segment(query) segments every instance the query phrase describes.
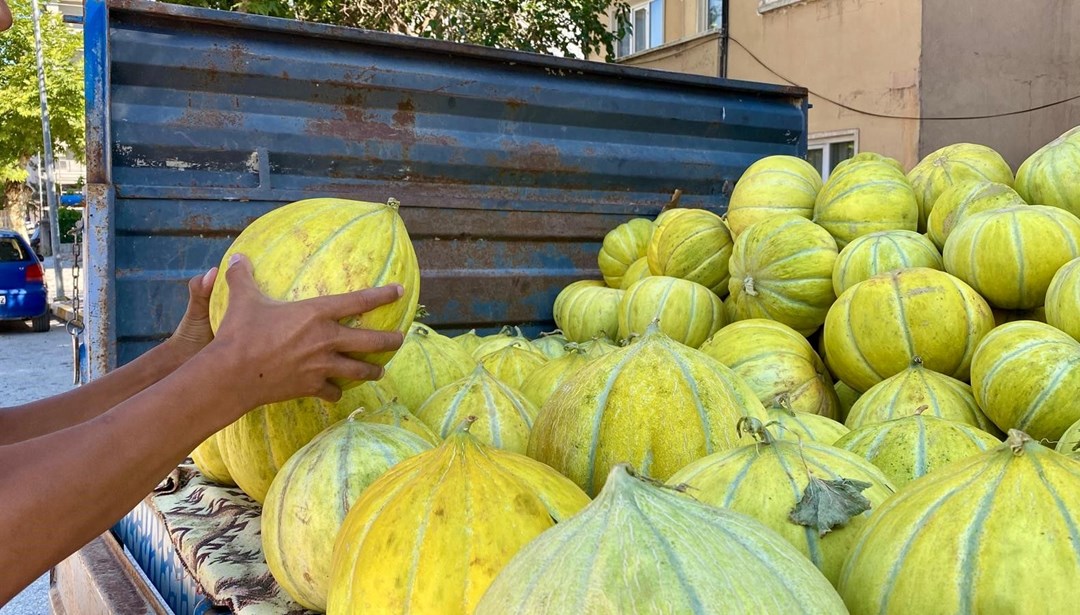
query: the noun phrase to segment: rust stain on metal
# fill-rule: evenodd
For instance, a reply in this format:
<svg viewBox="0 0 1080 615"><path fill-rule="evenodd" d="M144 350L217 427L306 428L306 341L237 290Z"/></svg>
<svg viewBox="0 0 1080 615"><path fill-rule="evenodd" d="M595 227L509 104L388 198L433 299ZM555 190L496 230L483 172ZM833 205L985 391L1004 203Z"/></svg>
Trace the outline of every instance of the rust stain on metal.
<svg viewBox="0 0 1080 615"><path fill-rule="evenodd" d="M239 113L221 111L214 109L197 109L189 107L183 113L172 125L182 127L215 128L236 128L242 125L243 115ZM239 106L239 101L234 99L234 106Z"/></svg>
<svg viewBox="0 0 1080 615"><path fill-rule="evenodd" d="M398 103L397 107L398 111L392 116L396 126L413 131L415 130L415 109L411 99L406 99Z"/></svg>

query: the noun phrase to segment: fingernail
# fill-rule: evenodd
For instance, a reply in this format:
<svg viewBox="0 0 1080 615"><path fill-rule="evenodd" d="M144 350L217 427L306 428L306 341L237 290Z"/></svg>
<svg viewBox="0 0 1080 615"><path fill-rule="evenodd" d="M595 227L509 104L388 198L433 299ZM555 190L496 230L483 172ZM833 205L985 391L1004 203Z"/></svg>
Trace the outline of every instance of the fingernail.
<svg viewBox="0 0 1080 615"><path fill-rule="evenodd" d="M404 289L402 285L397 285L396 288L396 292L398 297L402 297L404 293Z"/></svg>
<svg viewBox="0 0 1080 615"><path fill-rule="evenodd" d="M239 262L242 257L241 253L234 253L230 258L228 264L231 266L235 265Z"/></svg>
<svg viewBox="0 0 1080 615"><path fill-rule="evenodd" d="M202 278L203 285L208 284L211 278L217 269L216 267L207 271Z"/></svg>

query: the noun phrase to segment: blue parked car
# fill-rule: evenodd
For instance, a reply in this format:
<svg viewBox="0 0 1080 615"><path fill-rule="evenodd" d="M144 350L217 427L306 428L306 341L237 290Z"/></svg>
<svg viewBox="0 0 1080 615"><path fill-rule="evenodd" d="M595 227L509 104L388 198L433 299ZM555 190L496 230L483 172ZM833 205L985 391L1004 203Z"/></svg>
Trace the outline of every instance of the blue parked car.
<svg viewBox="0 0 1080 615"><path fill-rule="evenodd" d="M34 332L44 332L50 329L51 316L44 276L44 268L38 257L20 234L12 230L0 229L0 320L29 320Z"/></svg>

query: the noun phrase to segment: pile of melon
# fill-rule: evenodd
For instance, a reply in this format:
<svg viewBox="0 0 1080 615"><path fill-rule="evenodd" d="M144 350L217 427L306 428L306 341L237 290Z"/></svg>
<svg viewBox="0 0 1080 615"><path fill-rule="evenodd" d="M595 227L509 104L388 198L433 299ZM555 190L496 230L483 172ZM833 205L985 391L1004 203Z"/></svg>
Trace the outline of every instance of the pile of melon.
<svg viewBox="0 0 1080 615"><path fill-rule="evenodd" d="M562 288L551 309L558 330L531 339L509 325L496 333L446 335L415 319L418 266L395 207L339 204L290 255L267 249L266 263L307 262L322 233L336 241L372 243L351 283L403 282L411 292L379 319L359 324L409 332L379 381L351 385L336 405L307 398L259 408L204 442L192 457L209 480L238 486L263 505L263 553L276 582L302 606L331 613L853 613L1054 612L1080 594L1080 296L1080 129L1035 151L1016 172L991 148L964 142L935 151L906 173L896 160L866 152L838 165L825 182L808 162L789 156L767 156L750 166L736 185L724 217L703 209L669 207L655 218L633 218L609 231L597 256L597 275ZM304 296L267 282L282 299Z"/></svg>

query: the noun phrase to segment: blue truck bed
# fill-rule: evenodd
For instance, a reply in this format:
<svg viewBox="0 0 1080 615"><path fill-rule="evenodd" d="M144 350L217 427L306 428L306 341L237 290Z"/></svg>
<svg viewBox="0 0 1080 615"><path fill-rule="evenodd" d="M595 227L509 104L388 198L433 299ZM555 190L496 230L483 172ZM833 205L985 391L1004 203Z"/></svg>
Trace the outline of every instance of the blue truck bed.
<svg viewBox="0 0 1080 615"><path fill-rule="evenodd" d="M87 108L87 226L84 249L86 378L98 377L138 356L166 337L180 319L186 302L186 279L216 264L234 237L253 219L275 207L305 197L330 196L377 201L398 198L422 268L421 301L432 314L427 324L451 331L516 324L533 333L554 328L550 307L560 289L573 280L599 277L595 258L606 231L634 216L655 216L678 188L682 205L724 211L731 188L748 165L765 155L806 153L808 98L805 89L686 75L138 0L86 0L85 49ZM160 566L170 555L128 543L129 551L147 554L142 567ZM168 599L176 613L192 600ZM138 541L127 522L124 540Z"/></svg>

